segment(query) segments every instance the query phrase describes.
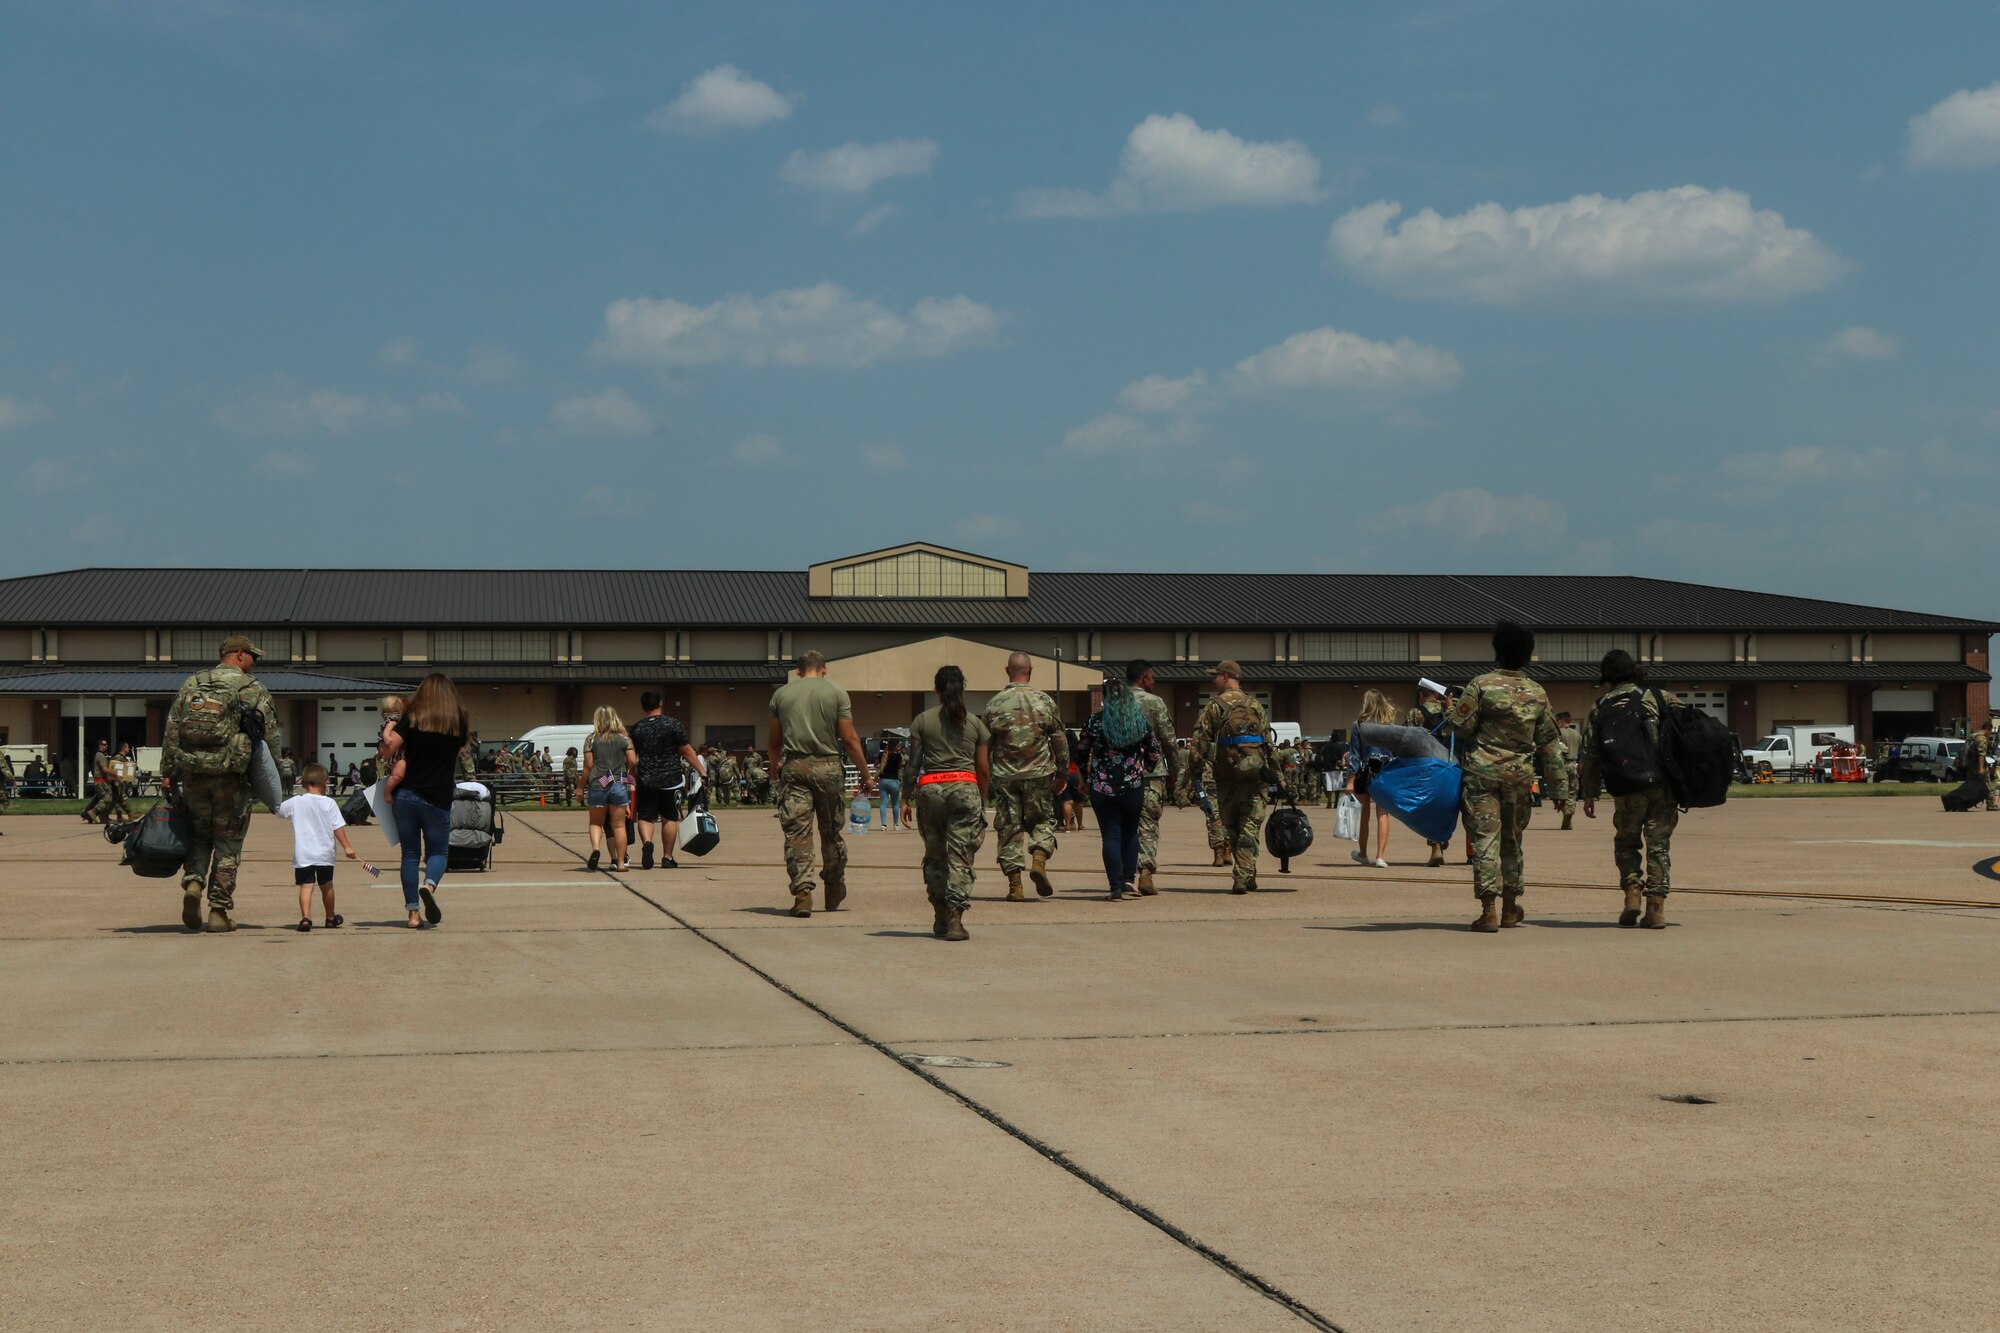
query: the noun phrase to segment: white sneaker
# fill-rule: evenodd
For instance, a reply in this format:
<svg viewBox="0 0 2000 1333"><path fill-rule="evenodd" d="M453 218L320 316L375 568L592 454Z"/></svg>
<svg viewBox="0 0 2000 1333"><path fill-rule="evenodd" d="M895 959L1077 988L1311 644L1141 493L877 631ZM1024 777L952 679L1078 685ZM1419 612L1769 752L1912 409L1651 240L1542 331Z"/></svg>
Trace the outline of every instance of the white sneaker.
<svg viewBox="0 0 2000 1333"><path fill-rule="evenodd" d="M1385 859L1376 859L1373 863L1374 866L1378 868L1388 868L1388 864Z"/></svg>

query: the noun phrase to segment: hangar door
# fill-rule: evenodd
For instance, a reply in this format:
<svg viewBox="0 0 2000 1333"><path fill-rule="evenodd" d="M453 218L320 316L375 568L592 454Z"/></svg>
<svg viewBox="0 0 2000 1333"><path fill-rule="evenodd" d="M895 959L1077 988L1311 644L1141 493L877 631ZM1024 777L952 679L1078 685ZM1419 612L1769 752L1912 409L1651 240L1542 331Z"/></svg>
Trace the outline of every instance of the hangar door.
<svg viewBox="0 0 2000 1333"><path fill-rule="evenodd" d="M379 737L381 721L378 698L373 696L318 699L318 759L336 771L344 773L350 764L358 764L374 757Z"/></svg>

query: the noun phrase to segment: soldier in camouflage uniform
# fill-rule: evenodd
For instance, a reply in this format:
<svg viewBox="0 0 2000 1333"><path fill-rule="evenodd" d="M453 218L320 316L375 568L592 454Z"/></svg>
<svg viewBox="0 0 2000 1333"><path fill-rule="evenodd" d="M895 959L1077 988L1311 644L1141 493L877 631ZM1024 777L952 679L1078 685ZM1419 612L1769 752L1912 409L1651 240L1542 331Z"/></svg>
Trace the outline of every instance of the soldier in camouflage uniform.
<svg viewBox="0 0 2000 1333"><path fill-rule="evenodd" d="M1212 783L1207 774L1206 765L1195 762L1189 749L1181 755L1180 779L1176 789L1176 806L1181 809L1193 804L1201 809L1205 818L1207 842L1213 858L1213 865L1218 867L1231 865L1232 856L1212 798Z"/></svg>
<svg viewBox="0 0 2000 1333"><path fill-rule="evenodd" d="M575 798L575 791L579 783L580 772L576 747L569 747L562 762L561 770L562 778L562 801L565 806L573 805Z"/></svg>
<svg viewBox="0 0 2000 1333"><path fill-rule="evenodd" d="M808 918L812 913L813 831L817 825L824 862L825 910L835 910L846 896L845 872L847 859L844 837L847 801L841 755L844 750L859 772L863 793L874 794L875 780L853 725L851 700L846 690L827 678L825 657L815 650L799 656L796 675L773 694L768 746L793 906L789 915Z"/></svg>
<svg viewBox="0 0 2000 1333"><path fill-rule="evenodd" d="M11 757L0 750L0 813L4 813L10 804L13 797L16 780L16 772Z"/></svg>
<svg viewBox="0 0 2000 1333"><path fill-rule="evenodd" d="M1152 692L1156 682L1152 664L1136 658L1126 667L1126 680L1133 688L1134 696L1148 717L1162 757L1148 775L1140 819L1138 873L1135 888L1140 895L1151 896L1157 893L1155 882L1159 822L1167 794L1176 783L1179 752L1174 743L1171 713L1165 701Z"/></svg>
<svg viewBox="0 0 2000 1333"><path fill-rule="evenodd" d="M1969 736L1965 744L1965 771L1980 778L1985 784L1986 790L1984 809L1989 812L1998 809L1992 765L1995 752L1995 743L1992 722L1990 718Z"/></svg>
<svg viewBox="0 0 2000 1333"><path fill-rule="evenodd" d="M1622 927L1665 928L1664 905L1670 889L1671 844L1678 817L1675 798L1663 779L1650 786L1614 797L1614 856L1625 900L1618 924ZM1595 805L1602 789L1600 714L1625 696L1638 695L1645 719L1644 730L1648 749L1658 754L1661 699L1640 684L1646 673L1626 651L1613 649L1601 661L1600 682L1611 686L1588 716L1580 736L1579 791L1585 816L1595 819Z"/></svg>
<svg viewBox="0 0 2000 1333"><path fill-rule="evenodd" d="M1567 711L1556 714L1558 730L1565 754L1565 768L1570 790L1573 796L1579 791L1579 761L1583 739ZM1562 812L1561 830L1568 831L1572 829L1575 807L1574 802Z"/></svg>
<svg viewBox="0 0 2000 1333"><path fill-rule="evenodd" d="M284 749L280 755L278 765L283 792L288 799L293 794L298 775L298 767L291 755L290 749Z"/></svg>
<svg viewBox="0 0 2000 1333"><path fill-rule="evenodd" d="M1022 878L1025 869L1039 896L1050 897L1054 891L1047 874L1047 860L1057 847L1052 777L1068 769L1069 755L1067 735L1050 695L1030 687L1032 660L1027 653L1016 651L1007 660L1008 685L989 699L981 718L990 734L991 790L999 866L1008 878L1008 901L1026 901Z"/></svg>
<svg viewBox="0 0 2000 1333"><path fill-rule="evenodd" d="M99 822L96 815L97 808L109 799L111 780L109 766L110 756L109 741L100 741L89 762L88 769L91 785L91 792L81 813L81 820L87 824Z"/></svg>
<svg viewBox="0 0 2000 1333"><path fill-rule="evenodd" d="M754 751L745 756L743 771L747 798L751 803L764 804L770 801L770 775L763 758Z"/></svg>
<svg viewBox="0 0 2000 1333"><path fill-rule="evenodd" d="M116 758L118 762L117 767L108 769L106 785L109 795L109 808L101 818L105 824L129 822L134 816L129 803L131 784L120 774L135 764L130 742L121 743Z"/></svg>
<svg viewBox="0 0 2000 1333"><path fill-rule="evenodd" d="M1276 749L1275 740L1261 705L1241 689L1242 667L1227 659L1217 666L1213 680L1215 691L1197 723L1188 758L1194 765L1211 770L1214 780L1213 797L1222 834L1233 860L1232 894L1244 894L1255 889L1260 830L1265 814L1268 772Z"/></svg>
<svg viewBox="0 0 2000 1333"><path fill-rule="evenodd" d="M963 702L964 678L960 668L949 665L937 669L933 683L940 703L911 721L911 772L917 775L915 799L903 807L902 821L906 829L914 822L924 841L922 869L927 894L934 910L933 935L950 942L970 939L963 923L975 877L975 857L986 830L985 801L990 782L989 751L991 736L983 720L968 713Z"/></svg>
<svg viewBox="0 0 2000 1333"><path fill-rule="evenodd" d="M1449 708L1446 717L1460 739L1464 782L1463 809L1473 845L1474 889L1483 910L1470 929L1483 934L1523 923L1519 901L1523 888L1522 837L1529 820L1532 788L1538 764L1547 793L1561 810L1570 800L1562 746L1544 689L1522 671L1535 652L1533 632L1513 622L1503 620L1494 626L1493 643L1498 669L1476 677Z"/></svg>
<svg viewBox="0 0 2000 1333"><path fill-rule="evenodd" d="M716 753L711 769L711 776L713 780L715 805L732 807L738 804L740 795L739 771L735 758L724 748Z"/></svg>
<svg viewBox="0 0 2000 1333"><path fill-rule="evenodd" d="M251 798L246 772L257 727L268 745L282 739L274 704L267 690L250 675L261 652L247 639L237 635L222 643L218 666L193 674L181 686L165 724L162 775L174 783L189 820L189 852L183 867L183 923L190 931L202 928L201 893L205 882L210 910L206 929L213 934L235 929L231 915L243 840L248 826Z"/></svg>
<svg viewBox="0 0 2000 1333"><path fill-rule="evenodd" d="M1448 743L1447 736L1440 733L1446 710L1446 696L1426 684L1420 682L1417 693L1417 704L1407 712L1404 725L1421 728L1432 733L1442 742ZM1434 868L1443 866L1447 843L1429 843L1430 855L1427 867Z"/></svg>

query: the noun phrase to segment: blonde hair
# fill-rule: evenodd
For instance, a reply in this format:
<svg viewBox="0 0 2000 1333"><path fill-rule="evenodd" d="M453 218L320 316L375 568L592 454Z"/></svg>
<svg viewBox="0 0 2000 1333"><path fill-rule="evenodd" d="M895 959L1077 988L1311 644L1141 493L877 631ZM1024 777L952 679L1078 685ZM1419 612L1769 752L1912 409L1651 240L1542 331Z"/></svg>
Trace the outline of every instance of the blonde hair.
<svg viewBox="0 0 2000 1333"><path fill-rule="evenodd" d="M404 711L404 719L413 729L445 735L464 735L468 729L467 717L453 682L443 673L433 673L425 677L410 697Z"/></svg>
<svg viewBox="0 0 2000 1333"><path fill-rule="evenodd" d="M604 736L616 733L626 733L627 729L616 709L608 704L596 708L594 715L592 742Z"/></svg>
<svg viewBox="0 0 2000 1333"><path fill-rule="evenodd" d="M1393 723L1396 719L1396 709L1394 703L1385 695L1378 691L1372 689L1365 692L1362 702L1359 722L1380 724Z"/></svg>
<svg viewBox="0 0 2000 1333"><path fill-rule="evenodd" d="M405 697L398 695L384 696L380 702L380 713L386 718L400 717L407 707L407 701Z"/></svg>

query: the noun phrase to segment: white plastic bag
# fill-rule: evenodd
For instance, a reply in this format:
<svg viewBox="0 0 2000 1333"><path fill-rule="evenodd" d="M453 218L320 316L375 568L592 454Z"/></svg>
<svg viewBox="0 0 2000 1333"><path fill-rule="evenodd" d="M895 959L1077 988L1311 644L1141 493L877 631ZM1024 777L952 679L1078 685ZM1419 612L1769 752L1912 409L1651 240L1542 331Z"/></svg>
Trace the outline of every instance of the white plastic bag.
<svg viewBox="0 0 2000 1333"><path fill-rule="evenodd" d="M1361 820L1358 800L1350 793L1343 792L1337 799L1334 826L1334 833L1337 838L1350 841L1358 841Z"/></svg>

